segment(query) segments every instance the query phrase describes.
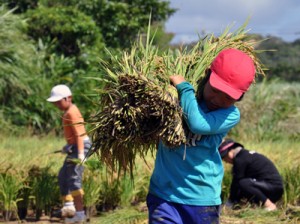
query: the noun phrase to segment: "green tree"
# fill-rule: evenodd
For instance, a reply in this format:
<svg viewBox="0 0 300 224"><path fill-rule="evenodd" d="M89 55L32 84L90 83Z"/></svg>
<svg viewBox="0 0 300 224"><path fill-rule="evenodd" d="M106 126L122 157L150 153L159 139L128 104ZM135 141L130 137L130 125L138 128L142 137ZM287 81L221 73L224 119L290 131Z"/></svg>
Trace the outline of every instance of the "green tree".
<svg viewBox="0 0 300 224"><path fill-rule="evenodd" d="M170 1L150 0L145 1L141 0L121 0L123 1L115 0L108 1L102 0L103 1L95 0L86 0L84 1L79 1L78 4L79 9L92 16L99 27L101 27L102 32L106 45L115 48L119 47L124 48L130 47L133 41L135 41L138 33L144 32L148 26L149 18L151 13L152 23L159 22L165 22L176 10L170 8Z"/></svg>
<svg viewBox="0 0 300 224"><path fill-rule="evenodd" d="M92 105L86 100L86 93L96 85L94 80L88 80L83 77L90 76L95 76L98 71L98 63L103 54L104 44L102 40L102 36L100 30L96 25L92 18L88 16L74 7L69 6L51 7L46 7L42 6L36 9L28 11L26 15L28 23L28 34L39 43L39 48L44 52L43 59L44 66L43 74L48 78L48 93L44 97L48 95L52 86L63 83L71 87L74 94L74 99L76 103L80 102L80 106L84 108L83 115L85 116L92 111Z"/></svg>
<svg viewBox="0 0 300 224"><path fill-rule="evenodd" d="M152 35L150 36L154 36L153 44L157 46L161 50L165 50L169 48L170 47L170 43L173 38L175 34L173 33L169 33L165 32L164 25L165 24L159 23L154 23L151 27L151 31Z"/></svg>
<svg viewBox="0 0 300 224"><path fill-rule="evenodd" d="M38 107L33 111L28 111L31 107L30 103L33 102L39 105L39 94L43 93L43 79L41 75L39 56L32 42L27 37L24 32L26 23L18 16L12 14L12 11L7 11L3 6L0 9L0 88L1 117L1 129L5 130L11 127L10 124L13 124L17 126L38 126L42 127L40 117L41 113L46 113L47 109L43 107Z"/></svg>
<svg viewBox="0 0 300 224"><path fill-rule="evenodd" d="M36 40L42 39L43 41L54 40L56 45L56 52L60 54L64 54L66 56L77 56L81 54L82 48L85 48L87 46L99 47L99 49L102 47L101 34L99 29L94 22L92 18L79 11L75 8L69 7L53 7L49 8L43 7L34 10L30 10L27 14L28 20L28 34Z"/></svg>
<svg viewBox="0 0 300 224"><path fill-rule="evenodd" d="M126 48L130 47L131 43L136 40L137 34L143 32L147 28L150 15L151 13L152 23L164 23L177 10L170 8L170 1L150 0L145 1L141 0L79 0L71 0L67 1L57 0L19 0L15 1L11 0L0 0L0 2L6 3L10 8L17 7L17 13L23 13L30 9L33 9L39 11L41 7L52 8L60 8L52 11L59 13L62 7L71 7L74 11L78 10L92 17L98 27L101 31L106 46L114 48ZM41 18L44 22L50 18L49 25L53 21L53 26L57 26L56 22L61 22L65 19L64 21L67 25L74 24L74 19L71 18L73 17L77 18L81 16L68 11L63 16L52 18L46 14L47 10L42 10L40 14L44 13L45 18ZM84 17L81 24L88 22ZM72 21L67 21L69 17Z"/></svg>
<svg viewBox="0 0 300 224"><path fill-rule="evenodd" d="M279 78L286 81L300 81L300 75L299 77L300 71L299 61L300 55L300 41L296 41L292 43L288 43L279 38L269 36L267 40L261 42L261 43L257 48L265 51L258 56L262 59L261 60L266 66L269 70L267 72L268 78Z"/></svg>
<svg viewBox="0 0 300 224"><path fill-rule="evenodd" d="M38 5L38 0L0 0L0 4L2 5L6 5L9 9L15 9L14 13L23 13L30 9L33 9L37 7Z"/></svg>

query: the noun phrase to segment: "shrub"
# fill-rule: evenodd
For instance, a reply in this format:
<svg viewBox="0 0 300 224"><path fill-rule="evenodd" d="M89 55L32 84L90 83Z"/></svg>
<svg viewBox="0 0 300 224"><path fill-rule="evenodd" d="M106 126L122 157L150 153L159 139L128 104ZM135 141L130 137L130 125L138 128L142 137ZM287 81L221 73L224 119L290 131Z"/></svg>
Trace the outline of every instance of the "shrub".
<svg viewBox="0 0 300 224"><path fill-rule="evenodd" d="M87 46L92 46L96 48L101 46L101 34L99 29L94 22L92 18L79 11L73 7L65 7L54 7L53 8L41 7L35 10L28 11L26 15L28 18L28 34L36 40L41 39L45 42L45 41L54 40L56 41L56 51L61 53L67 56L77 56L81 53L81 49Z"/></svg>

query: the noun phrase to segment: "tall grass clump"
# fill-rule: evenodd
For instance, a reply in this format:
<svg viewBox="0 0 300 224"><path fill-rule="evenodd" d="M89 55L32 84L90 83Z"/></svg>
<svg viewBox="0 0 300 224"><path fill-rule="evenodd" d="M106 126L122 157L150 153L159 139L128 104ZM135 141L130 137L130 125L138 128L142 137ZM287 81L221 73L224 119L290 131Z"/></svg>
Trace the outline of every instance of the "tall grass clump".
<svg viewBox="0 0 300 224"><path fill-rule="evenodd" d="M228 27L221 36L216 38L213 34L202 39L191 49L169 50L162 52L153 44L148 31L146 43L140 40L128 52L124 52L120 58L111 54L111 62L102 62L103 72L98 80L105 83L103 89L94 91L101 94L97 106L97 111L88 122L92 124L91 130L94 146L94 152L98 153L100 159L111 168L132 172L137 154L144 159L148 152L154 149L159 139L166 145L173 148L185 143L186 139L184 124L182 120L182 112L178 102L178 98L176 88L170 85L169 76L175 74L180 74L194 86L198 95L202 95L204 77L211 63L219 52L228 48L236 48L248 54L255 62L257 73L264 74L263 69L254 49L255 41L246 38L245 24L231 34Z"/></svg>
<svg viewBox="0 0 300 224"><path fill-rule="evenodd" d="M282 174L284 182L284 204L286 205L290 204L295 205L299 205L300 203L300 167L298 164L298 166L290 168L284 168Z"/></svg>
<svg viewBox="0 0 300 224"><path fill-rule="evenodd" d="M148 159L147 160L146 164L143 159L138 158L136 161L136 166L133 174L134 176L134 180L132 179L128 176L123 176L120 180L120 205L125 207L134 206L142 206L143 208L143 204L146 200L147 195L148 193L149 183L151 175L151 173L153 169L153 158L149 154L146 159Z"/></svg>
<svg viewBox="0 0 300 224"><path fill-rule="evenodd" d="M97 159L90 158L85 164L84 163L86 169L85 170L83 177L83 189L85 193L84 196L84 204L86 207L86 214L89 219L91 215L92 215L96 208L96 206L100 201L101 183L104 181L101 176L102 171L101 171L103 168L100 163Z"/></svg>
<svg viewBox="0 0 300 224"><path fill-rule="evenodd" d="M95 212L95 209L99 211L107 211L115 209L120 203L120 199L121 191L119 182L117 176L113 173L93 155L84 163L85 171L83 177L83 189L85 193L84 196L84 203L86 207L86 210L88 218Z"/></svg>
<svg viewBox="0 0 300 224"><path fill-rule="evenodd" d="M5 173L1 173L0 176L0 205L2 209L1 209L3 212L3 216L5 221L9 221L14 213L16 213L17 209L17 203L23 199L18 197L19 193L19 192L23 187L23 178L19 175L16 173L7 172Z"/></svg>
<svg viewBox="0 0 300 224"><path fill-rule="evenodd" d="M227 200L229 198L230 192L230 188L232 180L232 172L230 168L229 170L229 166L225 165L226 169L225 168L224 176L222 182L222 188L221 197L223 201L223 202Z"/></svg>
<svg viewBox="0 0 300 224"><path fill-rule="evenodd" d="M51 164L49 164L45 167L32 166L29 172L29 180L31 188L31 194L34 199L34 204L35 210L36 220L39 220L42 214L42 211L44 211L46 215L50 214L51 208L54 204L59 204L59 193L58 182L56 172L54 175L51 169Z"/></svg>

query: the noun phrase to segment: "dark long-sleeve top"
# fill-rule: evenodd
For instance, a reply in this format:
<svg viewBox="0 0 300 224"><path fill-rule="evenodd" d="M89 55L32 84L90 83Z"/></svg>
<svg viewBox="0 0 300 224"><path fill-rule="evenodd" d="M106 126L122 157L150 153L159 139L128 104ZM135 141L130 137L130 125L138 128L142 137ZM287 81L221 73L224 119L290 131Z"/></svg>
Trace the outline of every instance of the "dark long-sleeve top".
<svg viewBox="0 0 300 224"><path fill-rule="evenodd" d="M263 180L268 182L274 184L282 185L282 179L277 169L271 160L265 156L254 151L250 151L245 149L241 149L241 151L237 154L233 160L233 167L232 169L233 177L231 185L231 199L233 199L238 187L238 183L241 179L248 178L256 179L258 182Z"/></svg>

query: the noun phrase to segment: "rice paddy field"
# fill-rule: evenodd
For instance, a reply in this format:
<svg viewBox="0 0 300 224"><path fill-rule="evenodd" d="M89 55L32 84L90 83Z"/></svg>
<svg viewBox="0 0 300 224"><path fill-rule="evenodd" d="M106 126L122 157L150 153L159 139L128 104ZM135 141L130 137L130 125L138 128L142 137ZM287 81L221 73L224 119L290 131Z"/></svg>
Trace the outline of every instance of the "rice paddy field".
<svg viewBox="0 0 300 224"><path fill-rule="evenodd" d="M274 212L267 212L260 208L254 208L248 205L238 210L230 210L223 208L221 218L221 223L300 223L300 209L299 205L300 193L300 172L299 165L300 159L299 146L298 142L288 141L275 142L269 141L243 141L246 148L255 150L266 155L275 163L286 182L285 184L286 188L285 194L281 201L277 203L279 209ZM86 178L85 180L95 184L94 189L100 199L93 202L89 201L94 209L90 216L90 223L147 223L147 211L145 203L149 178L153 167L153 156L147 155L147 166L143 160L138 160L134 171L135 185L132 185L129 177L122 179L119 189L115 184L110 177L107 177L103 166L98 166L98 171L94 171L93 176L94 180ZM16 176L25 176L26 171L35 166L40 168L49 167L48 172L55 176L63 162L64 156L53 152L60 148L64 143L62 138L53 136L39 137L26 137L2 136L0 148L1 157L0 161L1 167L1 173L12 173ZM39 195L33 192L27 209L32 210ZM50 223L49 214L43 214L38 223ZM229 174L230 167L225 165L226 171L224 185ZM27 214L27 223L34 219L34 215ZM87 166L85 174L87 178L92 170ZM57 205L58 198L48 202ZM58 223L62 220L52 219L52 223ZM23 198L18 194L14 200ZM87 191L87 196L92 195L92 191ZM90 161L99 161L91 157ZM4 222L7 223L17 223L17 221ZM103 198L104 194L108 198Z"/></svg>

